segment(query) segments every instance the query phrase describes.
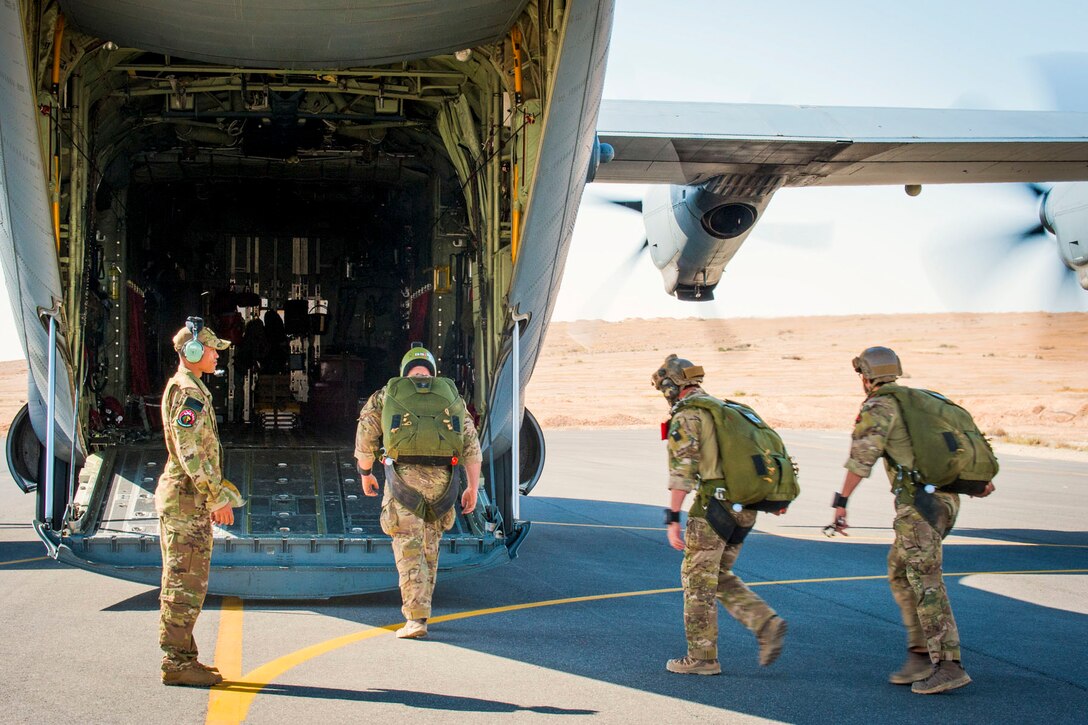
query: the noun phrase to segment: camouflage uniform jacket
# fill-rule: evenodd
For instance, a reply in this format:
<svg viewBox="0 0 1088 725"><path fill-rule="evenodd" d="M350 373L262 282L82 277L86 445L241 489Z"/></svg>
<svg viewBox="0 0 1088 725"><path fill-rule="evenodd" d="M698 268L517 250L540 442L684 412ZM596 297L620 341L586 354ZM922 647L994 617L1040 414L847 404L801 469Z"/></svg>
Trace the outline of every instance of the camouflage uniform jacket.
<svg viewBox="0 0 1088 725"><path fill-rule="evenodd" d="M668 489L689 492L697 488L701 481L723 479L717 437L711 413L701 408L688 407L677 412L671 417L666 438L668 454ZM700 386L693 392L684 398L707 394Z"/></svg>
<svg viewBox="0 0 1088 725"><path fill-rule="evenodd" d="M158 483L155 495L156 510L159 516L184 518L209 513L231 504L230 494L222 486L222 453L211 394L197 376L181 367L168 382L164 391L161 408L168 459Z"/></svg>
<svg viewBox="0 0 1088 725"><path fill-rule="evenodd" d="M914 467L914 458L909 437L898 403L889 395L870 395L862 405L855 424L849 458L844 465L848 470L864 478L869 476L874 465L883 455L890 483L895 487L896 472L891 460L909 470Z"/></svg>
<svg viewBox="0 0 1088 725"><path fill-rule="evenodd" d="M386 391L384 387L372 394L360 412L356 433L355 450L355 457L371 456L376 460L380 459L382 436L382 410ZM421 493L427 500L434 501L444 491L449 480L449 470L444 467L415 464L396 464L396 471L404 482ZM464 446L460 462L465 464L482 462L482 453L475 425L471 415L465 414L463 432Z"/></svg>

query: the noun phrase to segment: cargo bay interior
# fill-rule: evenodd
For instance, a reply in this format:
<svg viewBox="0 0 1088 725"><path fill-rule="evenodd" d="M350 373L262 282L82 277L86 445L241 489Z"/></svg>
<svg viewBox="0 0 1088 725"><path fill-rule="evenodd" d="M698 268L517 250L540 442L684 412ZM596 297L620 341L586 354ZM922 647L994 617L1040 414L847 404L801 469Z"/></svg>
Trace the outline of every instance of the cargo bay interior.
<svg viewBox="0 0 1088 725"><path fill-rule="evenodd" d="M448 281L435 292L432 252L433 185L427 176L401 169L399 183L373 184L262 180L134 183L128 194L129 274L128 394L143 401L153 429L162 385L178 364L170 339L189 314L202 315L207 325L234 344L219 359L225 375L208 380L223 418L222 434L229 442L278 440L271 432L284 432L290 440L346 440L363 400L396 373L398 360L413 340L433 346L444 374L466 381L472 338L455 317L469 293ZM445 307L454 315L430 330L430 311ZM457 269L465 251L451 246L443 267Z"/></svg>
<svg viewBox="0 0 1088 725"><path fill-rule="evenodd" d="M358 410L369 395L396 374L398 361L412 341L421 341L435 353L441 374L454 379L473 411L482 408L481 361L487 302L510 275L509 236L502 241L499 219L510 215L508 164L496 151L480 154L481 139L460 143L457 135L487 120L473 114L501 112L499 101L472 106L461 75L438 69L351 80L198 68L182 77L168 58L146 54L104 72L92 95L100 97L87 123L97 143L112 147L103 166L84 170L100 181L85 192L93 243L84 250L82 310L90 440L99 457L81 472L77 503L98 514L81 518L105 535L155 533L152 491L163 461L158 404L164 384L178 364L170 339L189 315L197 315L233 346L219 358L223 376L207 380L220 418L228 478L240 484L251 503L232 529L239 535L373 534L377 529L377 503L359 495L351 452ZM451 161L450 144L462 148L477 166ZM461 121L441 120L441 102L459 97L445 108ZM499 213L486 223L474 200ZM483 521L474 519L457 527L482 532Z"/></svg>
<svg viewBox="0 0 1088 725"><path fill-rule="evenodd" d="M359 401L395 374L397 361L412 340L424 341L439 355L442 371L465 387L471 379L472 328L468 305L468 255L472 252L460 187L449 161L418 142L421 134L384 130L380 147L337 134L335 123L298 118L296 93L294 113L278 110L287 120L264 123L263 111L243 112L216 137L207 126L162 123L127 160L123 204L108 177L98 189L96 203L105 216L124 214L111 225L123 229L121 264L112 272L125 278L127 315L117 327L128 345L118 352L124 364L104 373L118 400L155 395L177 363L169 340L188 315L201 315L218 334L235 343L221 362L227 374L218 380L226 423L257 423L259 429L309 432L337 430L356 416ZM298 157L307 145L323 153ZM170 143L167 149L147 148L152 141Z"/></svg>

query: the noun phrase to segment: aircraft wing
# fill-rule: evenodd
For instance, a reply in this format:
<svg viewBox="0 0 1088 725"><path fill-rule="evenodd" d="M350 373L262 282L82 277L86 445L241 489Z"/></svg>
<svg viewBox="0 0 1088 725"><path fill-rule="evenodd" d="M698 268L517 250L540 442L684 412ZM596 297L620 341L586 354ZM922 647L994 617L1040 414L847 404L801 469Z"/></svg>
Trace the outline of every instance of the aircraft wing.
<svg viewBox="0 0 1088 725"><path fill-rule="evenodd" d="M1088 113L798 106L628 101L603 101L597 129L600 140L615 147L615 158L598 169L595 181L698 185L717 177L718 191L730 190L742 196L762 196L784 186L824 186L1055 181L1088 180Z"/></svg>

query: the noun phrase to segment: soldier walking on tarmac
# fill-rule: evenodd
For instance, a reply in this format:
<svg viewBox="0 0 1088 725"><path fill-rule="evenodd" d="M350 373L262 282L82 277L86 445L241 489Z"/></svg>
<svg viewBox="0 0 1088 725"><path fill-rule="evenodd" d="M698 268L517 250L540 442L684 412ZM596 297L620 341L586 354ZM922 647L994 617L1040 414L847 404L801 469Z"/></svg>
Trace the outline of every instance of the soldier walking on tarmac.
<svg viewBox="0 0 1088 725"><path fill-rule="evenodd" d="M444 532L452 527L456 516L455 505L459 494L463 513L468 514L475 510L482 457L475 424L452 380L436 376L435 358L417 342L401 360L400 374L371 396L360 412L354 448L365 496L378 496L379 484L371 469L382 450L386 486L379 519L384 532L392 537L406 624L397 631L397 637L411 639L426 637L437 571L439 543ZM461 485L467 475L467 486L461 494Z"/></svg>
<svg viewBox="0 0 1088 725"><path fill-rule="evenodd" d="M717 675L722 671L718 657L717 600L758 638L760 665L771 665L780 655L787 624L731 570L742 548L743 535L755 524L756 510L727 511L735 521L736 531L731 543L724 540L707 521L705 503L698 490L703 482L720 481L724 478L713 417L705 408L681 405L683 401L707 394L700 385L704 376L703 368L671 354L652 376L652 383L665 397L674 411L666 435L668 451L670 506L664 510L668 541L673 548L684 552L681 573L684 601L684 620L687 643L687 656L667 661L666 669L681 674ZM681 536L680 512L685 496L694 490L698 493L689 513L685 535Z"/></svg>
<svg viewBox="0 0 1088 725"><path fill-rule="evenodd" d="M207 593L213 541L211 523L233 525L233 508L245 505L238 490L222 476L222 455L211 394L200 379L200 375L214 372L219 352L231 343L220 339L197 317L190 317L172 340L179 357L179 368L166 386L160 403L168 458L155 492L155 504L160 524L160 541L163 561L159 637L164 656L162 662L162 682L167 685L210 687L223 681L218 671L199 662L193 630Z"/></svg>
<svg viewBox="0 0 1088 725"><path fill-rule="evenodd" d="M894 541L888 556L888 573L892 593L900 608L907 635L908 652L903 666L888 677L891 684L910 685L913 693L934 694L965 686L972 681L962 666L959 636L942 575L942 540L952 530L961 504L958 494L939 489L927 493L911 483L902 473L915 470L916 456L899 401L888 393L903 370L897 354L887 347L870 347L853 360L854 369L860 376L866 398L857 417L842 491L834 496L835 519L828 529L843 532L848 528L846 507L849 497L864 478L868 477L877 461L883 456L895 499ZM973 496L987 496L994 488L989 482Z"/></svg>

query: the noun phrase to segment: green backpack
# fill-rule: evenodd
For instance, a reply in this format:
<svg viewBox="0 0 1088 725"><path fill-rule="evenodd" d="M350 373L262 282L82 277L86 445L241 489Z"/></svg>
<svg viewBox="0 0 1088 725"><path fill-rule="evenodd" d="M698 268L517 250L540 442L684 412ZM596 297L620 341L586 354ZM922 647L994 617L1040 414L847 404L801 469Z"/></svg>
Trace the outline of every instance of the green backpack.
<svg viewBox="0 0 1088 725"><path fill-rule="evenodd" d="M873 391L872 395L887 395L893 397L899 405L911 444L916 470L925 482L941 489L958 481L990 482L998 473L999 465L991 447L968 411L936 392L887 383Z"/></svg>
<svg viewBox="0 0 1088 725"><path fill-rule="evenodd" d="M713 418L724 479L723 487L730 502L751 508L780 511L799 495L798 470L779 435L758 416L752 408L731 400L721 400L708 395L698 395L682 399L675 408L674 412L691 406L707 410ZM752 506L762 502L774 504L766 507Z"/></svg>
<svg viewBox="0 0 1088 725"><path fill-rule="evenodd" d="M414 457L443 458L461 457L463 450L463 422L466 411L464 403L451 380L440 377L401 377L391 379L387 384L382 410L383 446L388 457L405 462Z"/></svg>

